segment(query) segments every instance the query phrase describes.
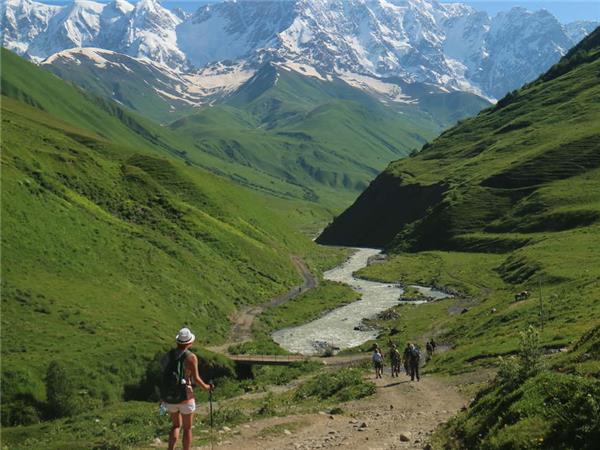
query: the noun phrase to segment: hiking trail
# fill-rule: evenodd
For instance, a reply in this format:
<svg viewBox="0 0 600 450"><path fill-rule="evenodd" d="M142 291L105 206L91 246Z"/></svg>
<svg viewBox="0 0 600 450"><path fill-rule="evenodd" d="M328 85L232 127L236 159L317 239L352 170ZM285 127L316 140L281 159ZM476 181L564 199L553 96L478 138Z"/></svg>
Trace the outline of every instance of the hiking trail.
<svg viewBox="0 0 600 450"><path fill-rule="evenodd" d="M376 393L370 397L341 404L342 414L332 415L324 411L308 414L289 415L282 417L270 417L245 423L228 429L215 430L215 448L254 450L303 450L341 448L356 450L412 450L425 448L432 433L439 425L446 422L468 403L468 397L460 391L467 384L482 382L485 375L472 373L452 378L445 378L426 375L418 382L412 382L404 373L398 378L390 378L388 365L383 379L374 380L371 372L366 378L373 380L377 387ZM197 428L197 432L207 438L209 430ZM191 447L195 450L208 450L210 445ZM225 401L217 405L217 409L227 405ZM292 390L297 381L285 387ZM208 406L200 405L201 414ZM403 441L401 435L409 440Z"/></svg>
<svg viewBox="0 0 600 450"><path fill-rule="evenodd" d="M286 292L279 295L259 305L252 305L243 307L234 313L230 318L232 325L230 336L227 342L218 346L208 347L209 350L223 354L228 355L228 347L234 344L238 344L250 341L252 338L252 325L257 316L267 309L281 305L314 288L318 285L318 279L309 269L304 261L298 256L291 257L293 263L303 280L301 285L295 286Z"/></svg>

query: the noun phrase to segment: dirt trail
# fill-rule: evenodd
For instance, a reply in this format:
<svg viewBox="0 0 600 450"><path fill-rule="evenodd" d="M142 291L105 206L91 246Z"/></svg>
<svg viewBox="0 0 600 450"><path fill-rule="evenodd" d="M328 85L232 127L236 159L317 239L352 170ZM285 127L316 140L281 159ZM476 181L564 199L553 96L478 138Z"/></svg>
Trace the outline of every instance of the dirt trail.
<svg viewBox="0 0 600 450"><path fill-rule="evenodd" d="M214 448L254 450L298 450L340 448L362 450L423 449L432 431L456 413L466 402L456 385L445 379L426 376L419 382L410 382L408 377L403 375L399 378L386 377L376 381L377 391L373 397L341 405L343 410L342 415L331 415L324 413L296 415L264 419L239 426L230 431L216 433L218 440ZM404 442L400 439L402 433L411 440ZM206 450L209 446L195 448Z"/></svg>
<svg viewBox="0 0 600 450"><path fill-rule="evenodd" d="M229 346L233 344L238 344L252 340L252 325L256 317L266 309L278 306L314 288L318 285L318 278L313 275L302 259L296 256L292 256L291 259L297 270L303 279L303 283L299 286L293 287L288 291L273 298L260 305L243 307L230 318L232 325L229 341L219 346L209 347L210 350L221 353L226 353Z"/></svg>

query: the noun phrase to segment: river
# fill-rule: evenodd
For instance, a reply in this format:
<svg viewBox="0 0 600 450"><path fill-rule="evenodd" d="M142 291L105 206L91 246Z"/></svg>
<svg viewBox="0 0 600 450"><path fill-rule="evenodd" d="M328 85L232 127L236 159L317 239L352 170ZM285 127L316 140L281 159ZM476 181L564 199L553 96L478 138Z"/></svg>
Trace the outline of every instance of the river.
<svg viewBox="0 0 600 450"><path fill-rule="evenodd" d="M353 277L353 273L366 266L370 257L378 255L381 251L377 249L357 249L355 253L344 263L324 273L324 279L344 283L361 294L361 299L352 303L333 310L313 321L299 326L278 330L272 334L272 339L285 349L291 352L305 354L316 354L322 352L324 343L342 349L354 347L377 337L379 330L365 330L357 329L364 318L373 318L378 314L400 303L406 303L399 300L404 291L397 285L365 280ZM413 286L427 296L436 299L447 298L447 294L429 287L419 286Z"/></svg>

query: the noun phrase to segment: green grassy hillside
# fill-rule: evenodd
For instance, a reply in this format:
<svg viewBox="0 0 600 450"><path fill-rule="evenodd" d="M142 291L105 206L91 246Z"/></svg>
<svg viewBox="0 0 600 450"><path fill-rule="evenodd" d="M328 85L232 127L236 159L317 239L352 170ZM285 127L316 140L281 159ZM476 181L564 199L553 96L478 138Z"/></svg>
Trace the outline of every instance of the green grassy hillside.
<svg viewBox="0 0 600 450"><path fill-rule="evenodd" d="M137 113L160 123L169 123L184 115L192 113L195 108L194 104L199 103L200 98L191 94L182 95L181 91L185 91L185 81L176 72L167 72L149 62L138 60L129 56L105 50L95 49L73 49L51 57L51 62L45 61L41 67L55 74L64 80L70 81L88 92L114 100Z"/></svg>
<svg viewBox="0 0 600 450"><path fill-rule="evenodd" d="M305 188L305 198L331 204L350 202L389 161L406 155L436 133L438 128L431 120L415 112L399 114L368 95L340 81L326 82L272 66L266 65L224 104L208 108L173 123L170 128L179 134L192 137L195 144L205 152L228 161L255 168Z"/></svg>
<svg viewBox="0 0 600 450"><path fill-rule="evenodd" d="M391 248L423 249L448 248L499 251L516 248L535 238L536 232L569 230L594 223L598 218L598 201L592 188L600 167L599 92L597 73L600 64L597 46L585 51L586 57L579 56L583 50L577 46L572 53L575 62L556 77L546 76L501 100L496 106L446 131L414 157L392 163L363 194L320 238L323 242L387 246ZM591 34L588 42L594 42L598 34ZM563 61L559 67L569 64Z"/></svg>
<svg viewBox="0 0 600 450"><path fill-rule="evenodd" d="M316 272L337 252L317 248L302 231L314 231L328 214L313 204L268 196L236 185L188 162L167 145L170 134L152 134L161 127L130 115L110 102L97 100L9 53L3 53L2 70L2 409L3 424L33 422L48 416L44 377L51 362L56 361L68 367L77 401L93 406L123 397L126 385L138 384L152 355L172 343L173 333L186 323L197 333L200 344L221 342L229 331L228 316L240 305L261 302L301 281L289 258L291 253L303 256Z"/></svg>
<svg viewBox="0 0 600 450"><path fill-rule="evenodd" d="M43 67L95 94L115 99L135 112L166 124L180 118L171 127L179 141L186 141L186 158L246 185L286 196L292 196L319 202L335 208L352 201L389 162L407 154L460 118L474 114L487 105L487 101L472 94L434 92L398 81L402 90L418 95L419 101L409 105L395 104L386 105L372 96L338 79L326 80L308 76L267 63L233 94L194 113L189 104L160 95L155 89L178 95L174 88L180 81L166 77L151 66L118 54L102 52L92 58L74 50L76 57L57 57ZM168 140L173 147L180 148L181 144ZM97 64L97 58L107 59L105 63Z"/></svg>
<svg viewBox="0 0 600 450"><path fill-rule="evenodd" d="M477 396L472 406L439 435L438 448L588 448L598 440L597 411L598 373L597 328L580 344L574 344L597 325L600 312L600 102L600 28L539 79L502 99L497 105L443 133L417 155L391 164L369 187L351 208L338 217L317 240L324 243L386 247L390 256L384 264L375 264L359 272L364 277L385 281L437 285L463 295L417 307L398 306L399 319L377 321L387 331L381 338L421 341L433 336L448 349L429 362L426 371L458 373L481 368L498 368L499 355L509 359L500 365L498 380ZM521 342L519 334L531 325L540 331L535 343ZM560 363L540 356L560 349L568 350ZM527 361L533 351L541 359L539 367L531 367ZM516 300L515 294L526 289L530 297Z"/></svg>
<svg viewBox="0 0 600 450"><path fill-rule="evenodd" d="M213 155L204 148L200 147L191 139L180 133L172 131L132 112L111 101L89 94L28 62L2 48L2 89L3 95L20 100L48 112L54 116L78 126L91 130L100 136L129 147L144 146L162 155L172 156L180 159L188 165L200 167L234 181L240 185L284 198L304 199L314 197L305 187L292 183L276 174L271 174L257 168Z"/></svg>

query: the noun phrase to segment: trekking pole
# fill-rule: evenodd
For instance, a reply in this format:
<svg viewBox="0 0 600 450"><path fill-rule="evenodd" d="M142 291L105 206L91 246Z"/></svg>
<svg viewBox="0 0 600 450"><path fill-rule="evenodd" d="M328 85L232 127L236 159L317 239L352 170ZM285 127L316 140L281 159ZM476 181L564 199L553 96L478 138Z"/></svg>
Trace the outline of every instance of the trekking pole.
<svg viewBox="0 0 600 450"><path fill-rule="evenodd" d="M212 405L213 400L212 396L213 396L212 392L214 388L214 386L211 379L210 379L209 384L211 387L209 390L209 412L210 430L210 434L211 450L215 449L214 448L214 443L213 412L213 403Z"/></svg>

